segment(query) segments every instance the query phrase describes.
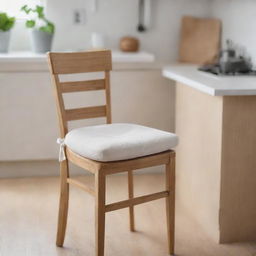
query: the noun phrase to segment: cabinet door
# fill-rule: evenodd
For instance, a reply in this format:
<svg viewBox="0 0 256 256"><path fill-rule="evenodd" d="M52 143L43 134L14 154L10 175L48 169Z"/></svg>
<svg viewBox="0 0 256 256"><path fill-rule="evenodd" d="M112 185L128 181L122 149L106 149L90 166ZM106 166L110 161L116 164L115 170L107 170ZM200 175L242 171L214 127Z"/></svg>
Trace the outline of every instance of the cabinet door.
<svg viewBox="0 0 256 256"><path fill-rule="evenodd" d="M0 131L0 160L16 160L39 159L51 159L57 157L57 151L56 141L58 130L54 99L52 93L52 89L49 75L46 73L0 73L0 118L1 122Z"/></svg>

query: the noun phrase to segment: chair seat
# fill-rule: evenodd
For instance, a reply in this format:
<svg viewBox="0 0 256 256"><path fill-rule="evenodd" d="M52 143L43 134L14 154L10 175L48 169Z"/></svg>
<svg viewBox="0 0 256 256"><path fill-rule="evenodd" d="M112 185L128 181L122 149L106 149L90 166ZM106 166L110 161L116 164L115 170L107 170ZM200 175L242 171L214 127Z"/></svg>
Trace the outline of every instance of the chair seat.
<svg viewBox="0 0 256 256"><path fill-rule="evenodd" d="M72 130L65 136L65 145L75 153L86 158L98 161L105 162L123 160L131 159L167 151L175 147L178 143L178 138L175 134L139 125L122 123L116 123L114 124L109 124L85 127Z"/></svg>

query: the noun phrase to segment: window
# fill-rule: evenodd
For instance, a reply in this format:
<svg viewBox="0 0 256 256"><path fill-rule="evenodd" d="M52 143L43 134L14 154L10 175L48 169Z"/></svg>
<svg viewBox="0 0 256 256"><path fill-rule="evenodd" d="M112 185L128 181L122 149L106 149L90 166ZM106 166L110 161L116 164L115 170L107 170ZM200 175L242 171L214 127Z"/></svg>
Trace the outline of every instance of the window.
<svg viewBox="0 0 256 256"><path fill-rule="evenodd" d="M9 16L14 16L17 18L22 18L24 17L24 13L20 12L21 7L26 4L33 7L33 6L37 4L41 5L45 5L45 0L0 0L0 11L3 12L7 12Z"/></svg>

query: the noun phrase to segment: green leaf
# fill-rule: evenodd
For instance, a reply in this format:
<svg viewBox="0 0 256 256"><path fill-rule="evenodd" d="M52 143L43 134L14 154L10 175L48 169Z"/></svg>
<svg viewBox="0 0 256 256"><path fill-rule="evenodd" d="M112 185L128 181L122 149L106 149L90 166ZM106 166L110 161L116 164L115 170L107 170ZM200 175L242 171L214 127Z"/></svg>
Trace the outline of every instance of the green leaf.
<svg viewBox="0 0 256 256"><path fill-rule="evenodd" d="M39 30L50 34L54 34L55 28L54 24L50 22L47 22L47 25L40 27Z"/></svg>
<svg viewBox="0 0 256 256"><path fill-rule="evenodd" d="M21 7L21 11L23 11L27 14L28 14L33 10L30 8L28 8L28 5L25 5Z"/></svg>
<svg viewBox="0 0 256 256"><path fill-rule="evenodd" d="M6 13L0 13L0 28L3 29L3 27L4 27L7 20L7 16Z"/></svg>
<svg viewBox="0 0 256 256"><path fill-rule="evenodd" d="M31 28L35 27L35 23L36 24L35 20L27 20L26 22L26 26L27 28Z"/></svg>
<svg viewBox="0 0 256 256"><path fill-rule="evenodd" d="M3 13L0 13L0 30L4 31L8 31L12 28L13 28L14 25L16 20L15 17L10 17L5 13L1 12Z"/></svg>
<svg viewBox="0 0 256 256"><path fill-rule="evenodd" d="M44 23L46 24L38 28L39 30L50 34L54 34L55 28L54 24L48 20L47 19L45 16L44 11L44 7L39 5L38 5L33 9L29 8L28 5L24 5L23 7L22 5L21 11L25 12L27 15L31 12L36 13L39 19ZM32 20L30 19L26 21L26 27L29 28L34 28L36 25L36 20Z"/></svg>
<svg viewBox="0 0 256 256"><path fill-rule="evenodd" d="M35 12L37 13L39 18L43 19L45 17L44 12L44 7L43 6L39 6L37 5L34 11Z"/></svg>
<svg viewBox="0 0 256 256"><path fill-rule="evenodd" d="M15 22L15 18L13 17L11 18L9 18L5 25L5 30L8 31L9 30L14 26Z"/></svg>

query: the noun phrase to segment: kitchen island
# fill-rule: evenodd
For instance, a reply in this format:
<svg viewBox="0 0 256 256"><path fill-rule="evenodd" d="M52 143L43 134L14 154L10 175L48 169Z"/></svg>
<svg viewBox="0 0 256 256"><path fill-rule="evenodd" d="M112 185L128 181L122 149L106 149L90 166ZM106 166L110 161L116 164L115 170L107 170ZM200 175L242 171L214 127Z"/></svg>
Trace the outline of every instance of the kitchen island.
<svg viewBox="0 0 256 256"><path fill-rule="evenodd" d="M180 143L177 149L177 197L181 204L213 238L219 243L243 241L251 241L256 239L256 107L256 76L237 76L231 77L217 76L198 71L196 66L174 64L163 69L163 76L176 82L176 132L180 139Z"/></svg>

